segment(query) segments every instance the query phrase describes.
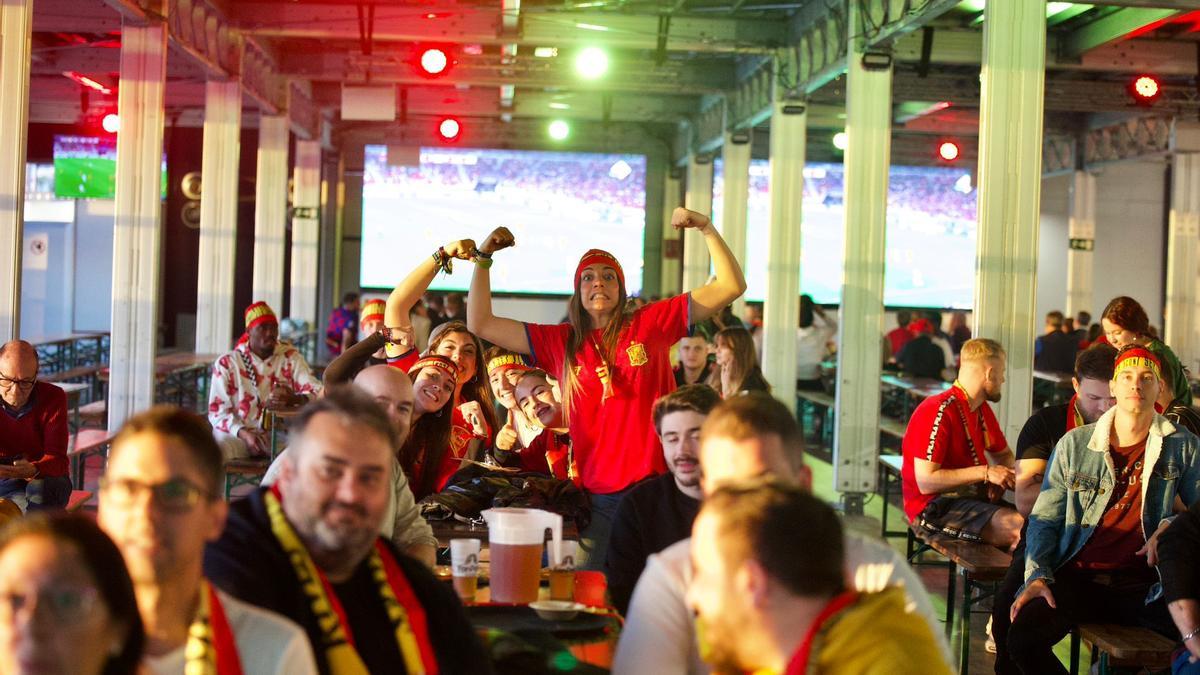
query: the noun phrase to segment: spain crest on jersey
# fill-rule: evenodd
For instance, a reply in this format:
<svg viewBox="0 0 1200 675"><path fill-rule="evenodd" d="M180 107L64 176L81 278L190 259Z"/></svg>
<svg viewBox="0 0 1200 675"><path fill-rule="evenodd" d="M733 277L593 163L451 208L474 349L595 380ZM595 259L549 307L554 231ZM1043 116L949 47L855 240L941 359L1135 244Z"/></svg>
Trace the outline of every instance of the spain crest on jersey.
<svg viewBox="0 0 1200 675"><path fill-rule="evenodd" d="M644 365L648 362L648 357L643 343L632 342L626 350L631 366L638 367Z"/></svg>

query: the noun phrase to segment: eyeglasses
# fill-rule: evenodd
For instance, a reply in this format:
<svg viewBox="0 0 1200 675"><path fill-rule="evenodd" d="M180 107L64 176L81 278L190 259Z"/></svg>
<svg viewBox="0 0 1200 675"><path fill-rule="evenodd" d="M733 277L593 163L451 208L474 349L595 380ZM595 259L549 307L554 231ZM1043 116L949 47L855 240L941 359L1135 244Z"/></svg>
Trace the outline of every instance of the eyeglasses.
<svg viewBox="0 0 1200 675"><path fill-rule="evenodd" d="M98 591L92 587L56 587L49 589L43 589L32 592L24 591L0 592L0 619L9 619L21 611L35 612L39 608L45 608L54 622L60 624L75 624L86 620L95 606L98 599Z"/></svg>
<svg viewBox="0 0 1200 675"><path fill-rule="evenodd" d="M185 479L179 478L156 484L151 484L131 479L111 479L107 477L101 477L99 485L106 498L116 505L127 506L135 503L142 494L149 491L154 502L167 511L188 511L203 499L211 500L215 497L200 487Z"/></svg>
<svg viewBox="0 0 1200 675"><path fill-rule="evenodd" d="M0 375L0 386L6 387L15 387L23 389L30 389L36 384L37 380L36 376L32 378L22 379L11 378L4 375Z"/></svg>

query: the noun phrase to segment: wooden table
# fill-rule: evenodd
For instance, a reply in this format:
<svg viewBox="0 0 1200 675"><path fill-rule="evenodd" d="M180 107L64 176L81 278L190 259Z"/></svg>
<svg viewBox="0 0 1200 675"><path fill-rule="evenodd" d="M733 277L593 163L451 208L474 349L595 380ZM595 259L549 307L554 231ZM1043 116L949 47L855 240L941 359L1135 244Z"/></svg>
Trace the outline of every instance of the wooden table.
<svg viewBox="0 0 1200 675"><path fill-rule="evenodd" d="M79 416L80 412L81 393L91 388L89 385L80 383L60 382L54 382L53 385L63 390L66 394L68 402L68 407L72 412L72 426L74 430L78 430L80 426Z"/></svg>
<svg viewBox="0 0 1200 675"><path fill-rule="evenodd" d="M196 399L196 408L207 406L207 393L212 364L220 356L215 354L201 354L189 352L172 352L156 356L155 361L155 377L157 385L156 402L166 402L173 398L176 404L183 407L185 398L192 394ZM99 374L100 380L107 381L109 374L108 368L103 368Z"/></svg>
<svg viewBox="0 0 1200 675"><path fill-rule="evenodd" d="M108 354L109 332L80 332L65 335L37 337L26 340L34 345L39 357L39 366L48 374L64 371L82 365L99 365L107 362Z"/></svg>
<svg viewBox="0 0 1200 675"><path fill-rule="evenodd" d="M930 378L921 378L886 373L881 376L881 384L884 390L884 395L881 399L881 403L885 408L890 404L894 407L893 416L902 421L906 422L919 402L930 396L938 394L948 389L951 385L941 380ZM886 400L888 392L896 392L890 400Z"/></svg>
<svg viewBox="0 0 1200 675"><path fill-rule="evenodd" d="M1073 393L1072 380L1074 376L1070 373L1066 373L1049 371L1033 370L1034 379L1038 381L1034 383L1034 393L1045 397L1047 406L1065 402Z"/></svg>
<svg viewBox="0 0 1200 675"><path fill-rule="evenodd" d="M281 448L278 448L278 433L281 428L285 430L289 421L298 415L303 406L293 406L295 407L279 408L275 409L267 408L264 415L264 428L270 433L270 458L273 463Z"/></svg>

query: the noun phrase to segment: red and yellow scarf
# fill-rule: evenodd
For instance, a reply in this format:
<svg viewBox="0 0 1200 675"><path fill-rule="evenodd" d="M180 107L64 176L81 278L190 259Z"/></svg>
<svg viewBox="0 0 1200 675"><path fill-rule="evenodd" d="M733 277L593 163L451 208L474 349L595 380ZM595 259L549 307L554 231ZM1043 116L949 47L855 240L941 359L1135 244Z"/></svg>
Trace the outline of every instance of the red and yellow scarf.
<svg viewBox="0 0 1200 675"><path fill-rule="evenodd" d="M195 619L189 628L185 651L185 675L242 675L242 668L235 640L217 593L206 580L201 579L199 607Z"/></svg>
<svg viewBox="0 0 1200 675"><path fill-rule="evenodd" d="M336 675L368 675L367 669L357 651L346 614L324 573L315 564L285 516L282 506L282 495L274 485L264 496L273 534L288 555L298 579L322 630L321 644L313 644L314 650L322 650L332 672ZM429 636L425 612L395 559L382 540L377 538L374 549L368 558L373 578L393 628L406 670L410 675L437 675L438 667Z"/></svg>

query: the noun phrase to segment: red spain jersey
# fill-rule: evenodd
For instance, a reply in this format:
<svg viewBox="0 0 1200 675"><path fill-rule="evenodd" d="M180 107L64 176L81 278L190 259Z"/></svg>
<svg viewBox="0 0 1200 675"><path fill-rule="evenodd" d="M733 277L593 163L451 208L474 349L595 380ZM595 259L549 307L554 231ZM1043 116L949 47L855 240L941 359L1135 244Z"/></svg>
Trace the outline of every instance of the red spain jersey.
<svg viewBox="0 0 1200 675"><path fill-rule="evenodd" d="M683 295L652 303L636 311L618 337L612 376L612 396L604 400L604 386L596 370L602 363L597 347L602 337L600 330L594 330L576 354L577 376L582 389L576 394L569 421L570 435L582 486L591 493L606 494L617 492L648 476L666 472L666 467L651 416L653 402L676 388L669 357L671 346L689 333L690 322L690 294ZM569 325L525 324L534 363L561 379Z"/></svg>
<svg viewBox="0 0 1200 675"><path fill-rule="evenodd" d="M966 392L957 384L940 394L925 399L914 411L909 421L903 441L902 479L904 510L911 523L937 494L921 494L916 482L914 459L921 459L939 464L941 468L958 469L987 464L985 452L998 453L1007 448L1007 442L990 406L985 401L975 412L970 412Z"/></svg>

